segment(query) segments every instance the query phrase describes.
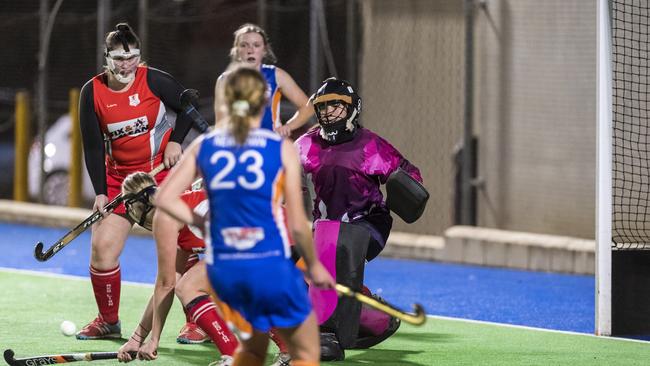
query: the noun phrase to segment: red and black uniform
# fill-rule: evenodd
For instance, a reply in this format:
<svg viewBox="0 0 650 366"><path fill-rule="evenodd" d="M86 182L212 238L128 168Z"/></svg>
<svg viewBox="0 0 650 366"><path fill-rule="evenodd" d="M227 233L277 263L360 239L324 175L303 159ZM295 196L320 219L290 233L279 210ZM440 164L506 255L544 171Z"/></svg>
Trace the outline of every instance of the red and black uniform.
<svg viewBox="0 0 650 366"><path fill-rule="evenodd" d="M202 234L196 228L186 225L179 231L178 242L178 249L191 253L201 252L205 247L205 243ZM206 192L203 190L198 190L194 191L185 191L180 197L193 211L196 214L200 216L205 216L209 208Z"/></svg>
<svg viewBox="0 0 650 366"><path fill-rule="evenodd" d="M111 201L121 190L121 184L128 174L137 171L150 171L162 162L164 151L169 141L182 143L191 126L191 120L188 115L182 112L180 96L184 89L171 75L157 69L141 66L136 69L135 79L128 89L117 92L108 87L108 74L104 72L94 77L83 86L80 97L80 121L86 166L94 188L96 195L105 194ZM118 322L118 317L121 288L121 272L119 264L116 268L105 270L98 269L90 265L90 276L100 315L96 321L102 320L107 323L114 324ZM167 175L168 171L164 171L155 177L158 184ZM125 208L123 204L112 211L117 214L125 214ZM82 339L92 339L95 335L84 334ZM91 322L87 327L92 327L95 322Z"/></svg>
<svg viewBox="0 0 650 366"><path fill-rule="evenodd" d="M134 83L126 90L117 92L109 88L106 73L99 74L86 83L81 90L80 109L80 123L83 141L86 166L96 194L106 194L111 201L121 190L121 183L128 174L137 171L150 171L162 162L164 150L169 141L182 143L191 126L191 119L182 111L180 96L184 88L170 75L162 71L144 66L137 67ZM168 171L164 171L155 177L159 184ZM120 214L126 213L122 204L114 212Z"/></svg>

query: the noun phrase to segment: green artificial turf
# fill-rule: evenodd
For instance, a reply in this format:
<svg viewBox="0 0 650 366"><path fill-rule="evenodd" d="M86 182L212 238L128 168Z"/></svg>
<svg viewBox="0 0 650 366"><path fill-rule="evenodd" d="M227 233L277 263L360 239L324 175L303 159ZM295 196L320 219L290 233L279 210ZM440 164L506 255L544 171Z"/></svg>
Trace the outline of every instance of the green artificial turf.
<svg viewBox="0 0 650 366"><path fill-rule="evenodd" d="M366 350L346 350L346 361L323 363L327 365L588 365L647 365L650 359L650 343L572 334L431 317L422 328L403 324L396 334L376 347ZM79 328L96 316L96 307L89 280L0 271L0 287L3 291L0 300L0 349L14 349L17 358L45 354L51 354L117 350L124 340L96 341L81 341L61 335L59 325L64 320L72 320ZM177 333L184 323L184 316L177 300L168 318L159 350L159 358L151 365L206 365L219 356L212 344L194 345L180 345L175 342ZM124 337L128 337L137 323L152 289L148 286L125 284L122 290L120 315ZM117 364L117 360L93 361L96 366ZM271 346L266 365L271 364L275 347ZM137 365L142 361L133 361Z"/></svg>

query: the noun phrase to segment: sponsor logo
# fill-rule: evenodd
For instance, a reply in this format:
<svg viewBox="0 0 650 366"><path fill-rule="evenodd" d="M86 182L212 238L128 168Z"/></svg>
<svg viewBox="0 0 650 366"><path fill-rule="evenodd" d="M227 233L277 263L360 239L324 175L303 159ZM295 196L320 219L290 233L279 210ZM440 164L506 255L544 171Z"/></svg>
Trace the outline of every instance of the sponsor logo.
<svg viewBox="0 0 650 366"><path fill-rule="evenodd" d="M55 357L42 357L42 358L38 358L25 360L25 365L30 366L45 365L56 364L58 363Z"/></svg>
<svg viewBox="0 0 650 366"><path fill-rule="evenodd" d="M229 227L221 230L221 233L227 246L233 247L239 250L245 250L253 247L260 241L264 239L264 230L260 227Z"/></svg>
<svg viewBox="0 0 650 366"><path fill-rule="evenodd" d="M113 104L108 104L107 103L106 108L108 108L116 107L118 105L115 103Z"/></svg>
<svg viewBox="0 0 650 366"><path fill-rule="evenodd" d="M143 134L148 131L148 120L146 116L142 116L136 118L124 121L108 124L107 127L109 134L110 140L115 140L125 136L135 136Z"/></svg>
<svg viewBox="0 0 650 366"><path fill-rule="evenodd" d="M134 107L140 104L139 96L136 92L136 94L130 95L129 98L129 105L134 106Z"/></svg>
<svg viewBox="0 0 650 366"><path fill-rule="evenodd" d="M230 341L229 337L226 335L223 329L218 323L219 322L215 321L211 323L213 324L212 325L215 329L224 342L225 343L229 343Z"/></svg>

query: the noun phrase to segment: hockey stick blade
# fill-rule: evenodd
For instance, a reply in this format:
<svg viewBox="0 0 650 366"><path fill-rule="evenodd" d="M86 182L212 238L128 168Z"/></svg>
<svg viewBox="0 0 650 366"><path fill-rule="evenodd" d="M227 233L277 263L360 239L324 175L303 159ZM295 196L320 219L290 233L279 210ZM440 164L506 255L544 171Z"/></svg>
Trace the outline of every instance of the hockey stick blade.
<svg viewBox="0 0 650 366"><path fill-rule="evenodd" d="M7 363L12 366L23 366L44 365L82 361L89 361L102 360L117 359L117 352L99 352L77 353L50 355L43 355L16 359L13 350L8 349L4 351L4 358ZM137 352L129 352L132 358L135 358Z"/></svg>
<svg viewBox="0 0 650 366"><path fill-rule="evenodd" d="M365 295L355 291L346 286L337 283L335 288L338 293L345 296L353 298L375 309L397 318L407 323L420 326L426 322L426 315L423 307L419 304L415 303L413 313L407 313L387 303L380 302L374 298Z"/></svg>
<svg viewBox="0 0 650 366"><path fill-rule="evenodd" d="M34 249L34 257L41 262L45 262L66 246L95 223L103 219L104 215L110 213L121 204L124 198L120 193L104 207L103 212L95 211L88 217L58 240L44 252L43 251L44 246L42 242L37 243ZM153 177L165 169L165 165L161 163L148 173Z"/></svg>
<svg viewBox="0 0 650 366"><path fill-rule="evenodd" d="M37 260L41 262L47 261L49 259L55 254L66 246L72 241L96 222L103 218L101 212L96 211L73 229L67 233L43 253L43 243L39 241L36 245L34 251L34 255ZM121 196L118 196L105 207L105 212L110 212L122 202Z"/></svg>

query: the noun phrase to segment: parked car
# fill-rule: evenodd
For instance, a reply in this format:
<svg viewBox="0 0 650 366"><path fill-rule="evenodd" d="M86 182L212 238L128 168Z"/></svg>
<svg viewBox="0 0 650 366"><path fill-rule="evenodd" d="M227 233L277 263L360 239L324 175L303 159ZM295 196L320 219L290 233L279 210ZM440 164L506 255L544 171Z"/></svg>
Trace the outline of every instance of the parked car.
<svg viewBox="0 0 650 366"><path fill-rule="evenodd" d="M54 205L67 205L69 189L69 171L71 155L70 137L71 133L71 117L65 113L47 131L45 137L45 159L44 164L45 178L43 187L44 191L44 203ZM37 202L40 193L41 161L40 143L38 139L31 145L28 161L28 190L31 197ZM82 161L82 200L89 204L94 200L95 194L85 166Z"/></svg>

